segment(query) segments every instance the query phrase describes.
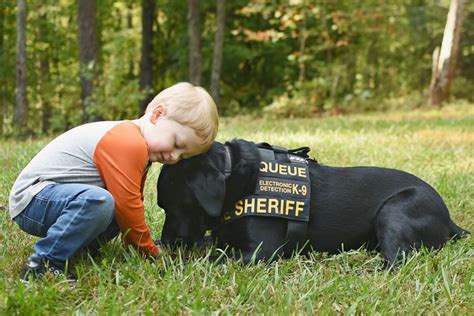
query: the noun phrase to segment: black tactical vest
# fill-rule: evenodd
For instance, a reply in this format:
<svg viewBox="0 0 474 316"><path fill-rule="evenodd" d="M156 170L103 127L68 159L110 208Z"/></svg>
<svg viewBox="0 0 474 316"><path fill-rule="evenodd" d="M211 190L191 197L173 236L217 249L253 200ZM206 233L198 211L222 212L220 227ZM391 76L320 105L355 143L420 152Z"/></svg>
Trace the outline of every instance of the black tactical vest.
<svg viewBox="0 0 474 316"><path fill-rule="evenodd" d="M298 246L302 247L306 241L307 229L309 219L311 188L310 177L308 165L308 153L310 149L306 147L290 150L282 147L272 146L266 143L258 144L261 160L256 186L253 194L246 196L235 204L233 208L224 212L223 224L232 222L246 216L277 217L287 220L288 225L284 249L293 250ZM290 162L281 161L280 156L286 156Z"/></svg>

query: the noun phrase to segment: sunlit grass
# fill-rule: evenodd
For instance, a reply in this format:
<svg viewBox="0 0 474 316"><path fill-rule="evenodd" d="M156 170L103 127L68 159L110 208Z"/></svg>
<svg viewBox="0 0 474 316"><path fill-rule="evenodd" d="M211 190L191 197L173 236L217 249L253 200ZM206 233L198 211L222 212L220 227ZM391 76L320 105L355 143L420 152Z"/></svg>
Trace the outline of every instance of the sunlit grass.
<svg viewBox="0 0 474 316"><path fill-rule="evenodd" d="M318 253L266 265L261 263L249 266L230 260L225 265L215 266L207 260L214 250L186 251L181 249L174 253L166 253L153 263L145 260L132 251L125 250L118 239L108 244L99 257L93 259L84 254L75 259L75 270L80 280L75 288L56 280L47 280L26 286L18 282L18 275L36 240L22 232L9 219L8 212L3 212L0 221L0 314L105 314L180 313L273 314L333 314L337 313L392 314L472 314L474 304L473 277L473 246L472 237L450 244L438 252L420 251L408 257L398 272L390 273L382 269L383 259L380 254L367 252L363 249L345 252L335 256ZM257 142L263 141L289 147L308 146L312 148L311 155L323 164L337 166L376 165L406 170L424 179L438 190L446 202L455 222L470 231L474 231L474 154L474 105L456 104L439 109L420 109L415 111L362 114L314 119L273 120L269 118L243 117L222 119L218 140L223 141L235 138L243 138ZM20 142L11 140L1 141L0 162L3 169L0 178L0 208L7 208L9 190L16 177L32 156L44 146L50 138ZM145 193L148 222L154 236L158 239L165 215L156 204L156 182L160 166L154 166L150 171Z"/></svg>

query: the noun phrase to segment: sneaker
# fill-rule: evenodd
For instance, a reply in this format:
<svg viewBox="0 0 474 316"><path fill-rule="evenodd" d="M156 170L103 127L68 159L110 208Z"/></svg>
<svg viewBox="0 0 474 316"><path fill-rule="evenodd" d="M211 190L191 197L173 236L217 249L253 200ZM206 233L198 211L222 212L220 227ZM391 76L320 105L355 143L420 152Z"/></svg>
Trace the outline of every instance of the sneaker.
<svg viewBox="0 0 474 316"><path fill-rule="evenodd" d="M63 276L69 281L74 283L77 281L75 276L71 273L65 273L64 265L60 264L56 264L52 261L42 260L39 262L28 260L23 269L20 275L20 281L24 283L28 283L32 280L43 278L45 275L49 274L55 277Z"/></svg>

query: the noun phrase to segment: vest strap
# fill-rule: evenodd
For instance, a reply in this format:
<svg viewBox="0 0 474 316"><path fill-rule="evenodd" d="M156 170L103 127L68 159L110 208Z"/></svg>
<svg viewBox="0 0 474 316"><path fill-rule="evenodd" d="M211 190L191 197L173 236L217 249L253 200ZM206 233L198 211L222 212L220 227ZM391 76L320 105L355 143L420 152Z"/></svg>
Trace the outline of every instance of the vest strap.
<svg viewBox="0 0 474 316"><path fill-rule="evenodd" d="M225 167L224 171L225 179L226 179L231 175L232 171L232 162L231 158L230 149L227 145L224 145L225 151Z"/></svg>
<svg viewBox="0 0 474 316"><path fill-rule="evenodd" d="M287 231L285 239L287 241L283 248L285 254L290 255L296 250L302 248L305 244L307 240L308 222L299 221L291 220L287 220Z"/></svg>
<svg viewBox="0 0 474 316"><path fill-rule="evenodd" d="M273 150L268 149L264 148L259 148L259 151L261 160L268 160L272 161L275 160L275 155L273 151Z"/></svg>

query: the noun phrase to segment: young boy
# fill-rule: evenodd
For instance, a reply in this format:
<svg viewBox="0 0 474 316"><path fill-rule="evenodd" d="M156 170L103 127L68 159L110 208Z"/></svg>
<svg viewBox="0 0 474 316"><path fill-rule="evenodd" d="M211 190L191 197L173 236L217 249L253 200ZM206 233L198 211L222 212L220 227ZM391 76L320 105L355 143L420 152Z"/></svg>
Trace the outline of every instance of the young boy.
<svg viewBox="0 0 474 316"><path fill-rule="evenodd" d="M160 92L149 104L145 115L136 120L95 122L76 127L56 138L37 154L20 174L11 190L9 204L11 217L24 232L43 238L36 242L33 253L29 258L20 276L21 280L28 281L30 277L42 276L49 271L56 275L65 273L67 260L84 247L96 249L103 243L122 233L125 244L135 246L143 255L158 256L159 250L153 241L148 227L145 222L143 191L147 171L152 162L171 164L207 151L214 140L218 130L218 118L216 106L211 96L202 88L186 83L179 83ZM68 273L67 278L74 280L74 276Z"/></svg>

